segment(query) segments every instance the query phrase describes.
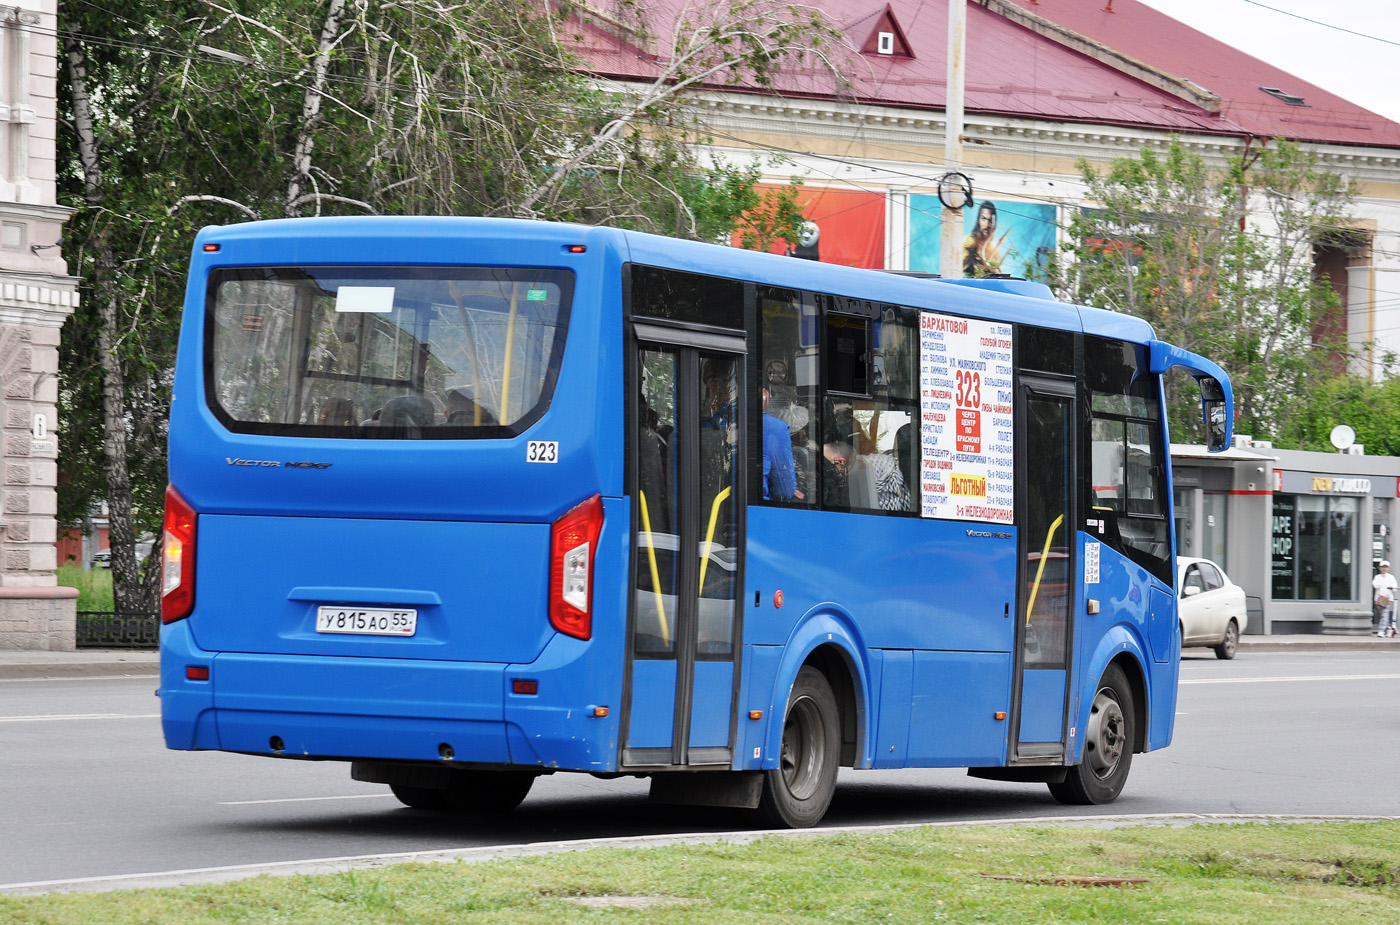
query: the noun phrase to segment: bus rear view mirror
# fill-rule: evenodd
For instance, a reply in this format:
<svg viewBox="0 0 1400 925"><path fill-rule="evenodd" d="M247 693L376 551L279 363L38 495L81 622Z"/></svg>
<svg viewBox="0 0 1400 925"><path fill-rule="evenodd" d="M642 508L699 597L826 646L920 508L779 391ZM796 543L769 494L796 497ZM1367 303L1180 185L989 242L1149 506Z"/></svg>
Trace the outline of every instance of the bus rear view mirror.
<svg viewBox="0 0 1400 925"><path fill-rule="evenodd" d="M1213 377L1205 376L1198 379L1202 397L1203 416L1207 437L1207 447L1209 451L1218 452L1226 448L1227 435L1226 420L1226 403L1224 391L1219 381Z"/></svg>

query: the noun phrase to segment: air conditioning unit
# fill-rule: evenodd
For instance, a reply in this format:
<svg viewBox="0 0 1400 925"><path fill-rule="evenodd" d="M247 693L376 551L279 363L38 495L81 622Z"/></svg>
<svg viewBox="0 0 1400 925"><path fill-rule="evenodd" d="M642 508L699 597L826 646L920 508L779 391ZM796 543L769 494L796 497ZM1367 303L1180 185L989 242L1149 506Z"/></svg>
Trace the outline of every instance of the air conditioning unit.
<svg viewBox="0 0 1400 925"><path fill-rule="evenodd" d="M1235 434L1233 438L1233 446L1236 448L1249 448L1254 446L1253 436L1240 434Z"/></svg>
<svg viewBox="0 0 1400 925"><path fill-rule="evenodd" d="M1252 446L1257 449L1273 449L1272 441L1268 440L1258 440L1253 442Z"/></svg>
<svg viewBox="0 0 1400 925"><path fill-rule="evenodd" d="M1342 451L1346 455L1354 455L1361 456L1365 455L1365 446L1362 444L1353 444Z"/></svg>

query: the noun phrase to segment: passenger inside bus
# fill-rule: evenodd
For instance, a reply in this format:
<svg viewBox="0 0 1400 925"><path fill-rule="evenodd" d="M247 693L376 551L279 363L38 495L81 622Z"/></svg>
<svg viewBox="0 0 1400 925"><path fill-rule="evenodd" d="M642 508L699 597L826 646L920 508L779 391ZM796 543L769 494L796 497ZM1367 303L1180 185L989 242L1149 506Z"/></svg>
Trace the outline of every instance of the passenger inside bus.
<svg viewBox="0 0 1400 925"><path fill-rule="evenodd" d="M356 422L356 410L354 402L344 398L329 398L322 404L317 423L323 426L353 426Z"/></svg>
<svg viewBox="0 0 1400 925"><path fill-rule="evenodd" d="M389 400L380 411L377 418L377 427L398 429L404 436L416 436L419 429L433 425L436 414L432 404L421 395L411 394L397 397Z"/></svg>
<svg viewBox="0 0 1400 925"><path fill-rule="evenodd" d="M765 500L790 500L795 497L800 500L802 495L797 487L792 443L788 424L769 412L771 397L769 387L764 387L762 391L763 408L762 421L763 465L763 496Z"/></svg>
<svg viewBox="0 0 1400 925"><path fill-rule="evenodd" d="M474 400L468 390L464 387L459 386L446 390L445 395L445 414L447 423L462 426L493 426L498 423L493 414Z"/></svg>

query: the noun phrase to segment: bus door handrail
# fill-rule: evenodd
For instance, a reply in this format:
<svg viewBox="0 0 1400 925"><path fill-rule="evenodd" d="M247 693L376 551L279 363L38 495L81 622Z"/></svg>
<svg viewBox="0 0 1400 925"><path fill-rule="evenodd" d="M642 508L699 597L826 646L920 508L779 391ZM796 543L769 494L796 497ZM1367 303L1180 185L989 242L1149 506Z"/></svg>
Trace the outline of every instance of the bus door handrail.
<svg viewBox="0 0 1400 925"><path fill-rule="evenodd" d="M697 597L703 596L703 591L710 550L717 523L720 505L729 498L732 492L732 486L727 486L718 493L712 503L704 547L701 551L700 560L700 573L697 591Z"/></svg>
<svg viewBox="0 0 1400 925"><path fill-rule="evenodd" d="M659 585L659 570L656 559L648 508L645 493L638 491L643 530L646 538L648 557L654 597L662 638L663 645L670 647L670 638L669 625L665 614L663 597Z"/></svg>
<svg viewBox="0 0 1400 925"><path fill-rule="evenodd" d="M1060 514L1052 523L1048 531L1035 578L1028 601L1026 615L1026 624L1030 624L1031 617L1042 579L1052 541L1055 534L1064 521L1064 514Z"/></svg>

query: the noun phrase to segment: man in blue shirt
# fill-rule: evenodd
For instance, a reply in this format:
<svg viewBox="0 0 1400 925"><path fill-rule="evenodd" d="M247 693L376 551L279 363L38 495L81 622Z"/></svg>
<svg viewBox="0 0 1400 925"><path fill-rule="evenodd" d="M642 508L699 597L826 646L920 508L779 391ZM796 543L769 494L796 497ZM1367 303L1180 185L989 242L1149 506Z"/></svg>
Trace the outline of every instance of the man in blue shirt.
<svg viewBox="0 0 1400 925"><path fill-rule="evenodd" d="M764 411L762 415L763 441L763 499L790 500L799 496L797 492L795 467L788 425L780 419L767 413L770 394L766 387L762 391Z"/></svg>

